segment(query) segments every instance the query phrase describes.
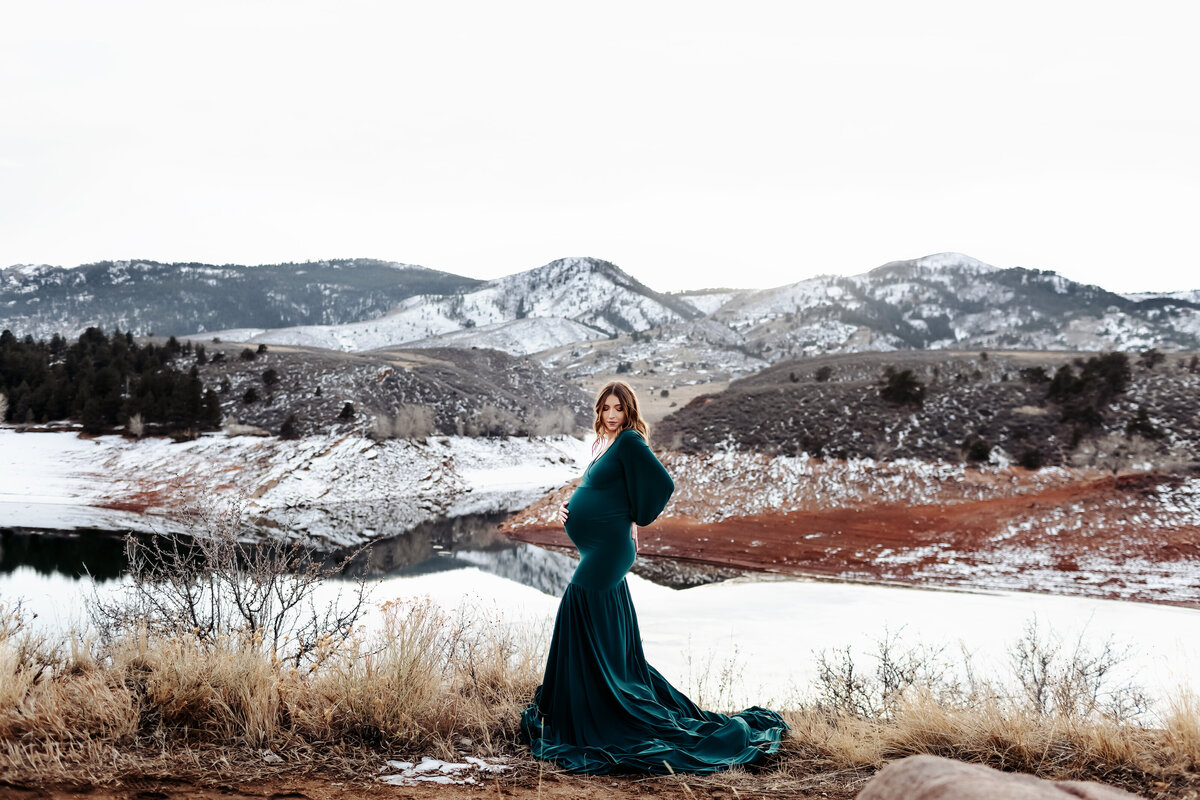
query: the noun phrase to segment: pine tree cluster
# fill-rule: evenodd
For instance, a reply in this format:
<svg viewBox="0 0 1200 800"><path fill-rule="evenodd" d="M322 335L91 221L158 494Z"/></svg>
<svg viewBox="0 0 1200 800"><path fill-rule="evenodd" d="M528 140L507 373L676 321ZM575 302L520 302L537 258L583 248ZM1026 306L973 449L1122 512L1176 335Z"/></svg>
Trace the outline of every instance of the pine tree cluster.
<svg viewBox="0 0 1200 800"><path fill-rule="evenodd" d="M211 430L221 425L221 409L216 393L205 388L196 366L185 372L175 367L176 358L194 355L191 342L181 344L172 336L165 346L136 343L131 333L114 330L111 337L95 327L87 329L73 344L56 334L49 342L33 340L29 335L19 340L9 329L0 333L0 392L8 397L7 422L38 423L64 419L79 420L88 432L99 433L108 428L125 424L137 414L146 425L168 432Z"/></svg>

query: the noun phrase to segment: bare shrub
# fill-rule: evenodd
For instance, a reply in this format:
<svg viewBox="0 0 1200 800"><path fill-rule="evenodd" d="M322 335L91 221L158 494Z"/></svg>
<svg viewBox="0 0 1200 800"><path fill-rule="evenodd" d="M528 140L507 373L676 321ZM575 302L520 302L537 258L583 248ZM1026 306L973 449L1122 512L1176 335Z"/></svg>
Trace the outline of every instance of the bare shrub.
<svg viewBox="0 0 1200 800"><path fill-rule="evenodd" d="M436 432L435 416L432 408L426 405L409 404L400 406L395 416L379 413L375 415L370 436L375 439L380 440L397 438L402 439L424 439Z"/></svg>
<svg viewBox="0 0 1200 800"><path fill-rule="evenodd" d="M6 395L0 392L0 423L4 422L7 414L8 406L8 400Z"/></svg>
<svg viewBox="0 0 1200 800"><path fill-rule="evenodd" d="M373 417L370 437L376 440L384 440L394 438L394 423L393 418L387 415L380 413Z"/></svg>
<svg viewBox="0 0 1200 800"><path fill-rule="evenodd" d="M570 435L576 431L576 422L575 415L571 408L563 404L554 409L539 411L529 425L529 435L536 436Z"/></svg>
<svg viewBox="0 0 1200 800"><path fill-rule="evenodd" d="M1117 720L1134 717L1148 710L1149 700L1141 689L1128 682L1114 682L1120 666L1129 660L1129 648L1118 648L1110 638L1094 650L1086 646L1081 635L1070 652L1064 651L1061 640L1041 634L1036 618L1027 622L1022 636L1010 649L1010 657L1020 694L1019 699L1030 710L1038 714L1078 718L1098 715Z"/></svg>
<svg viewBox="0 0 1200 800"><path fill-rule="evenodd" d="M517 434L520 424L515 414L490 404L485 403L465 420L461 427L463 434L474 437L499 437Z"/></svg>
<svg viewBox="0 0 1200 800"><path fill-rule="evenodd" d="M717 663L715 653L711 651L704 658L693 661L691 641L689 637L689 647L687 652L685 684L689 687L688 693L701 708L732 712L735 705L735 699L746 664L736 643L734 643L729 658Z"/></svg>
<svg viewBox="0 0 1200 800"><path fill-rule="evenodd" d="M142 414L137 413L130 416L127 422L126 427L129 433L135 437L140 439L144 435L145 429L145 425Z"/></svg>
<svg viewBox="0 0 1200 800"><path fill-rule="evenodd" d="M1129 680L1120 680L1120 667L1129 659L1128 649L1120 649L1110 640L1090 649L1081 637L1068 652L1059 640L1042 633L1035 618L1028 622L1021 637L1009 649L1012 682L978 680L970 654L964 653L960 664L951 663L941 648L902 648L899 635L887 633L876 644L873 668L864 669L856 662L850 648L818 655L817 707L864 719L895 721L902 707L920 697L949 708L970 708L986 703L998 703L1018 712L1043 717L1062 717L1074 719L1103 719L1116 723L1138 718L1149 710L1150 702L1144 691Z"/></svg>
<svg viewBox="0 0 1200 800"><path fill-rule="evenodd" d="M1153 442L1139 435L1128 436L1114 432L1101 437L1084 440L1072 456L1072 461L1076 466L1097 468L1111 473L1115 487L1119 472L1152 462L1159 452L1159 447Z"/></svg>
<svg viewBox="0 0 1200 800"><path fill-rule="evenodd" d="M863 718L893 719L900 702L907 692L917 689L945 698L961 696L961 686L950 677L949 665L943 657L943 650L922 646L905 650L901 648L899 633L891 633L885 630L883 638L877 640L874 669L865 672L855 663L851 649L847 647L830 655L824 653L818 654L818 703L820 707Z"/></svg>
<svg viewBox="0 0 1200 800"><path fill-rule="evenodd" d="M89 613L102 638L110 642L133 630L168 636L188 632L204 645L211 645L231 636L253 648L264 647L276 657L299 665L326 640L340 641L347 637L363 613L368 589L362 578L323 607L316 606L315 593L322 582L340 572L348 560L332 565L322 563L301 540L253 541L255 533L246 523L244 504L237 502L222 508L196 509L181 517L187 526L185 534L172 533L144 540L129 534L125 541L130 580L123 593L110 600L94 593L88 603Z"/></svg>
<svg viewBox="0 0 1200 800"><path fill-rule="evenodd" d="M409 439L422 439L436 433L434 412L432 408L424 405L409 404L401 406L398 410L394 420L393 432L395 437Z"/></svg>

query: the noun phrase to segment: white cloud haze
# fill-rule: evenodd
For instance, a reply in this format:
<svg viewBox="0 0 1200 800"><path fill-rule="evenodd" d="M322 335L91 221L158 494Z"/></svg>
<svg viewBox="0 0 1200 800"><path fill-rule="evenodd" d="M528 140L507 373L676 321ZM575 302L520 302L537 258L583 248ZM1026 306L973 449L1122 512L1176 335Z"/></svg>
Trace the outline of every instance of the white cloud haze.
<svg viewBox="0 0 1200 800"><path fill-rule="evenodd" d="M389 2L6 2L0 45L0 265L131 258L246 263L365 256L412 262L477 277L495 277L572 254L607 258L657 289L778 285L820 273L858 273L889 260L954 249L1000 266L1040 267L1120 291L1200 288L1192 235L1200 215L1200 108L1193 97L1200 64L1193 3L1017 2L1004 4L851 2L431 3Z"/></svg>

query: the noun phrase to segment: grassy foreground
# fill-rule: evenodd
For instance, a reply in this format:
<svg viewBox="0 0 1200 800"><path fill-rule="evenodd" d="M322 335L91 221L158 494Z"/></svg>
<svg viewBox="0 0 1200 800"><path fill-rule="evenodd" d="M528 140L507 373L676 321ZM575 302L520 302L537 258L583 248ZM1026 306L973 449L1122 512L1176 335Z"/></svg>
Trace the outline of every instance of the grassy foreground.
<svg viewBox="0 0 1200 800"><path fill-rule="evenodd" d="M284 773L308 772L371 782L386 757L426 755L454 760L464 755L507 756L518 768L505 779L515 787L540 788L547 766L531 760L517 739L517 716L541 677L543 645L484 615L451 614L420 601L385 605L376 632L327 637L300 663L279 657L260 635L227 635L207 640L187 631L169 635L133 628L99 639L48 639L29 630L18 609L0 607L0 786L112 786L136 777L161 776L194 780L253 780ZM1101 780L1148 797L1195 798L1200 787L1200 699L1184 694L1151 726L1095 702L1097 684L1080 696L1078 681L1096 678L1077 662L1055 672L1042 652L1040 680L1030 692L1002 692L987 684L958 685L933 676L921 663L886 655L873 675L861 676L849 660L823 662L817 700L784 711L793 730L779 755L757 769L701 778L663 778L689 787L723 787L743 794L852 797L870 775L889 760L917 753L932 753L1053 778Z"/></svg>

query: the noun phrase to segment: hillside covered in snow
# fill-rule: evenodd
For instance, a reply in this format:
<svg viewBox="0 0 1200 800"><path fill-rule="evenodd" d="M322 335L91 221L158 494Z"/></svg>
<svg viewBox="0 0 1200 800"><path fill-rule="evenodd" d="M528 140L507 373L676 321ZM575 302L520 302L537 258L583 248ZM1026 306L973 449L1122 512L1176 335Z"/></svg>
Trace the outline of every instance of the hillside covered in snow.
<svg viewBox="0 0 1200 800"><path fill-rule="evenodd" d="M521 508L547 491L574 478L587 460L587 445L573 437L507 438L433 437L423 440L374 440L355 434L316 435L295 440L266 437L207 435L186 443L159 438L137 441L118 436L82 438L73 433L20 432L0 425L0 515L5 527L65 530L72 528L156 532L188 529L187 512L230 502L244 502L248 519L265 537L282 530L330 549L361 544L376 538L403 533L422 523L438 519Z"/></svg>
<svg viewBox="0 0 1200 800"><path fill-rule="evenodd" d="M109 332L114 328L140 335L179 335L234 328L270 328L297 325L339 325L382 315L404 299L417 294L447 294L473 287L477 280L412 265L369 259L345 259L309 263L250 266L185 263L166 264L152 261L105 261L69 269L55 266L16 266L0 270L0 329L8 328L18 335L49 339L55 332L72 339L93 325Z"/></svg>
<svg viewBox="0 0 1200 800"><path fill-rule="evenodd" d="M0 325L19 336L80 331L89 324L185 337L360 352L401 346L495 349L514 355L532 355L571 381L597 373L658 374L684 363L698 372L697 380L736 378L785 359L835 353L926 349L1131 350L1200 350L1200 303L1196 291L1121 295L1038 269L998 268L959 253L942 253L911 260L895 261L854 276L817 276L765 290L718 289L665 294L648 288L614 264L596 258L567 258L494 280L480 281L404 265L364 260L244 268L112 261L71 270L45 267L12 267L0 276Z"/></svg>
<svg viewBox="0 0 1200 800"><path fill-rule="evenodd" d="M563 344L651 328L699 316L700 312L684 300L654 292L608 262L587 258L560 259L539 268L482 283L471 290L439 295L427 294L407 298L381 317L345 325L306 326L258 331L238 331L238 337L253 342L300 345L350 351L360 351L419 341L420 346L470 346L491 347L522 355ZM228 338L230 334L217 331L217 335Z"/></svg>

